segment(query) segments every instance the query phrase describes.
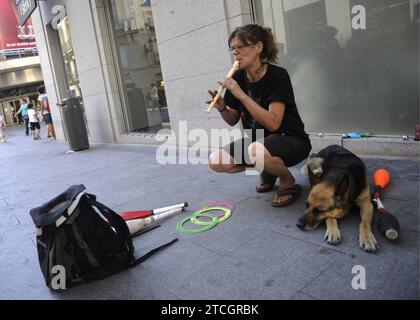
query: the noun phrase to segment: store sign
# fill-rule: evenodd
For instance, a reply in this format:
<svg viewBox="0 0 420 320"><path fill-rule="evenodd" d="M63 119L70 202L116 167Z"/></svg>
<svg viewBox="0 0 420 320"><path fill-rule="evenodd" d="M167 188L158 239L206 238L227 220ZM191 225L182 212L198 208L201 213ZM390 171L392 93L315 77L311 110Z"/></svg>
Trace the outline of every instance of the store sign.
<svg viewBox="0 0 420 320"><path fill-rule="evenodd" d="M36 48L35 38L35 34L31 19L29 17L24 25L19 25L19 15L18 9L15 4L16 0L0 0L0 55L15 55L22 49L32 49Z"/></svg>
<svg viewBox="0 0 420 320"><path fill-rule="evenodd" d="M20 24L21 26L25 23L37 6L37 4L35 0L19 0L21 1L17 2L17 7L20 19Z"/></svg>

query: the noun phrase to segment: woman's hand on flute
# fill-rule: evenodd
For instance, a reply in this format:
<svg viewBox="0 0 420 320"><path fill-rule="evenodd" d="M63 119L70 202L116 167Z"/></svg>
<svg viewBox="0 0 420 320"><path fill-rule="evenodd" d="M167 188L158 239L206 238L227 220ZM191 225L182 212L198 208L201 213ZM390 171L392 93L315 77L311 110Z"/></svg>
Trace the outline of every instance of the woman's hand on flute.
<svg viewBox="0 0 420 320"><path fill-rule="evenodd" d="M217 101L214 106L219 112L223 110L226 106L226 105L221 95ZM208 90L208 92L212 99L208 101L206 101L206 104L210 105L212 102L215 96L216 96L218 92L217 90L211 91L213 90Z"/></svg>
<svg viewBox="0 0 420 320"><path fill-rule="evenodd" d="M226 78L223 82L218 81L218 84L222 86L231 92L233 96L239 100L240 100L246 96L246 95L239 85L238 84L233 78L229 77L230 78Z"/></svg>

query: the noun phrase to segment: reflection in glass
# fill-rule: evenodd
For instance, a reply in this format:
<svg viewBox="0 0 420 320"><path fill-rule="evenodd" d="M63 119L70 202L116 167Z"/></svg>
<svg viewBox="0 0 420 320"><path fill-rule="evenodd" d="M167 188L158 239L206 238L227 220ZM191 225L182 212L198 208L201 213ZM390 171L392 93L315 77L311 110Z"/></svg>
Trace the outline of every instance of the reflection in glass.
<svg viewBox="0 0 420 320"><path fill-rule="evenodd" d="M283 0L279 1L255 0L254 4L257 22L273 29L280 53L278 63L289 71L294 86L297 104L309 132L319 132L340 133L357 130L372 132L377 135L413 135L415 124L419 122L419 98L418 94L419 82L419 0L339 0L335 1L319 0L299 1ZM352 21L357 14L351 12L356 5L363 6L366 11L366 29L353 28Z"/></svg>
<svg viewBox="0 0 420 320"><path fill-rule="evenodd" d="M81 97L80 83L77 71L75 59L71 37L69 28L68 17L65 17L58 25L58 30L61 48L66 72L67 82L67 86L73 96Z"/></svg>
<svg viewBox="0 0 420 320"><path fill-rule="evenodd" d="M125 103L123 110L128 132L156 132L164 127L169 128L169 121L165 93L165 87L163 83L152 12L149 1L137 0L118 1L112 0L110 4L111 21L114 31L120 73Z"/></svg>

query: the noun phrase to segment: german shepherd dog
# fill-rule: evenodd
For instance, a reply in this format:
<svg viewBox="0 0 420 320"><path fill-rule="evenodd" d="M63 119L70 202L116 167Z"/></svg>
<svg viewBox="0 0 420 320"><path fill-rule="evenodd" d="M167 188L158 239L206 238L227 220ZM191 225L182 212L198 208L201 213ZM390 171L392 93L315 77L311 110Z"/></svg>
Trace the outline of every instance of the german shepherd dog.
<svg viewBox="0 0 420 320"><path fill-rule="evenodd" d="M377 242L372 232L371 226L373 215L373 207L371 203L369 187L366 168L362 160L354 154L346 149L338 145L332 145L322 150L317 154L311 156L306 164L302 169L302 173L308 173L311 186L311 190L307 199L305 213L298 221L297 226L302 230L313 230L325 220L326 226L325 241L330 244L335 245L341 242L341 234L338 228L337 219L344 217L353 205L357 205L360 209L361 221L359 229L359 241L360 247L369 252L374 252L377 248Z"/></svg>

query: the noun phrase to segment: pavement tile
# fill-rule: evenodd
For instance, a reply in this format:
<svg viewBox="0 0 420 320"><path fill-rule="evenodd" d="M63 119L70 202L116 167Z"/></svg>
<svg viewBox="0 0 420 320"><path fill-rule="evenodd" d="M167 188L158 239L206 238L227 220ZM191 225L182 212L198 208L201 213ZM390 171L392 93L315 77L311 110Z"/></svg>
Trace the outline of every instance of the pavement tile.
<svg viewBox="0 0 420 320"><path fill-rule="evenodd" d="M123 271L119 273L98 281L79 285L63 292L55 295L57 299L64 300L145 300L175 300L177 298L171 291L164 287L162 281L158 278L153 277L142 264L131 269Z"/></svg>
<svg viewBox="0 0 420 320"><path fill-rule="evenodd" d="M184 237L168 247L159 252L143 263L143 266L152 274L154 278L163 280L166 287L170 289L176 294L178 286L189 279L197 273L201 274L201 270L205 269L211 264L220 260L221 256L209 250L190 241ZM163 243L162 238L160 241L152 246L150 245L139 250L136 244L136 255L140 255L140 254L156 247L159 243Z"/></svg>
<svg viewBox="0 0 420 320"><path fill-rule="evenodd" d="M182 283L172 289L182 299L289 299L310 281L317 277L321 271L327 268L342 255L335 251L325 252L320 247L281 235L277 233L269 231L250 241L231 253L212 264L201 268Z"/></svg>
<svg viewBox="0 0 420 320"><path fill-rule="evenodd" d="M342 256L329 268L313 281L303 288L302 292L318 299L355 299L359 300L372 299L419 299L419 255L418 248L419 240L418 233L414 232L407 232L404 238L404 243L397 244L389 243L383 243L378 252L374 254L366 253L356 248L348 255ZM354 277L361 272L352 269L361 265L364 268L366 277L366 285L365 289L354 289L352 285Z"/></svg>
<svg viewBox="0 0 420 320"><path fill-rule="evenodd" d="M20 238L19 242L11 243L7 246L1 248L2 263L0 265L0 284L1 282L0 299L6 300L13 299L18 300L37 299L54 299L49 290L45 285L44 279L39 265L37 253L34 243L27 238Z"/></svg>
<svg viewBox="0 0 420 320"><path fill-rule="evenodd" d="M299 292L297 293L290 298L290 300L316 300L315 298L301 292Z"/></svg>

